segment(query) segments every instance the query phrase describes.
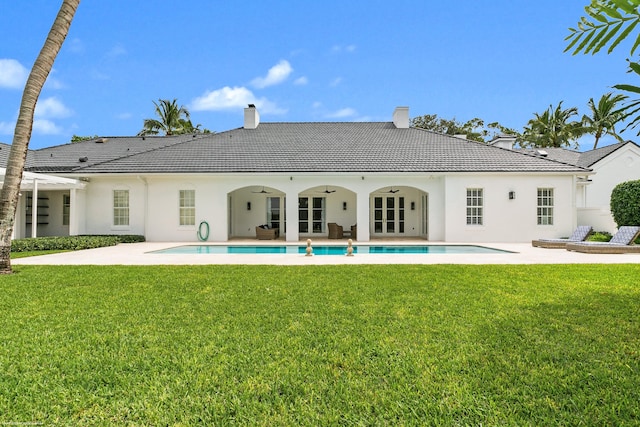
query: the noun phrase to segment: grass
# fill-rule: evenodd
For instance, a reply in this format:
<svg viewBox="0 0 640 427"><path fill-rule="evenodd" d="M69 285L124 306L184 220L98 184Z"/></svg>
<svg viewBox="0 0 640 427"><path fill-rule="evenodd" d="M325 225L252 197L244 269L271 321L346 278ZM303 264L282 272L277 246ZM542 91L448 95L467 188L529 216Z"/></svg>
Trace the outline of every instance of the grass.
<svg viewBox="0 0 640 427"><path fill-rule="evenodd" d="M640 294L638 265L493 266L356 266L302 267L264 266L14 266L16 274L0 278L0 424L26 422L74 425L427 425L640 425Z"/></svg>

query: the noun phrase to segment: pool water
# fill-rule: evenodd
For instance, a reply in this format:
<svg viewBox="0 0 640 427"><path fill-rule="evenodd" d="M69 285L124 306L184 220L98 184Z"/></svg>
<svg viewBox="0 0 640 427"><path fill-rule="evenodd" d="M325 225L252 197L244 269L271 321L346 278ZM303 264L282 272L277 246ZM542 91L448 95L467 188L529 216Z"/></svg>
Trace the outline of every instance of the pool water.
<svg viewBox="0 0 640 427"><path fill-rule="evenodd" d="M509 251L474 245L361 245L353 247L353 254L482 254L509 253ZM185 245L151 252L155 254L306 254L306 246L289 245L269 246L263 245L257 246L235 245ZM312 247L314 255L345 255L347 251L347 246L325 245Z"/></svg>

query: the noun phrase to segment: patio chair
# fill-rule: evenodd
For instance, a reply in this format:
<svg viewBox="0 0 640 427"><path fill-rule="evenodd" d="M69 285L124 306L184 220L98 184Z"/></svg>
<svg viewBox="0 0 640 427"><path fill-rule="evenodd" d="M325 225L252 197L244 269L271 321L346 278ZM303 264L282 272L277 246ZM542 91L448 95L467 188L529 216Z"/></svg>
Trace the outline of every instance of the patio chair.
<svg viewBox="0 0 640 427"><path fill-rule="evenodd" d="M339 225L336 224L338 223L329 223L327 224L328 228L328 238L331 239L339 239L343 238L343 227Z"/></svg>
<svg viewBox="0 0 640 427"><path fill-rule="evenodd" d="M591 234L592 230L592 226L578 226L569 238L547 239L538 239L532 241L532 246L537 247L552 249L566 249L567 243L578 242L582 242Z"/></svg>
<svg viewBox="0 0 640 427"><path fill-rule="evenodd" d="M640 253L640 245L635 245L633 241L640 236L640 227L636 226L621 226L609 242L581 242L567 243L566 250L586 253L609 254L630 253Z"/></svg>

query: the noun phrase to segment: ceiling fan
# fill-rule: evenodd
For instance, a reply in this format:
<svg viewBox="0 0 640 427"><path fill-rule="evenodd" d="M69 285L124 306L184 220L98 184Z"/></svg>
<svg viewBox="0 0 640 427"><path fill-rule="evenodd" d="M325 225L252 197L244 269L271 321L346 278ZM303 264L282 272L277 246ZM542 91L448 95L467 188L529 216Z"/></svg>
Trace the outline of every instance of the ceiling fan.
<svg viewBox="0 0 640 427"><path fill-rule="evenodd" d="M392 186L389 191L386 192L394 194L396 193L400 191L401 190L397 189L394 190Z"/></svg>
<svg viewBox="0 0 640 427"><path fill-rule="evenodd" d="M265 194L271 194L271 192L266 191L264 185L260 191L252 191L252 193Z"/></svg>
<svg viewBox="0 0 640 427"><path fill-rule="evenodd" d="M324 193L328 194L336 192L336 190L328 190L328 186L326 186L324 191L320 191L320 193Z"/></svg>

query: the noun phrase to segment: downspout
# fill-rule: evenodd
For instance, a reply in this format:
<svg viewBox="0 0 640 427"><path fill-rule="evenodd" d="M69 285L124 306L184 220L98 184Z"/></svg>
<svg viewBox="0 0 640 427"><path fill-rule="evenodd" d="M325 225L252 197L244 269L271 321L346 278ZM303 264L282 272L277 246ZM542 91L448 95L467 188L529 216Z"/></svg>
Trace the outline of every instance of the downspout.
<svg viewBox="0 0 640 427"><path fill-rule="evenodd" d="M143 230L143 234L146 241L147 237L146 233L148 218L148 183L145 177L139 176L136 177L144 184L144 207Z"/></svg>

